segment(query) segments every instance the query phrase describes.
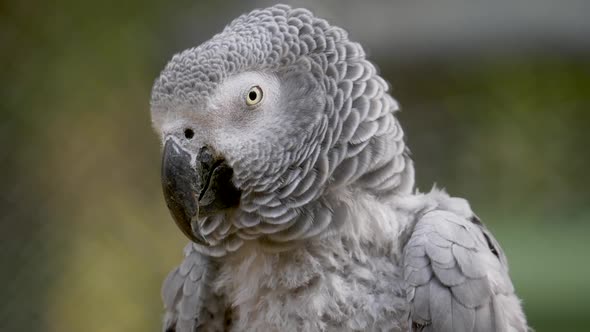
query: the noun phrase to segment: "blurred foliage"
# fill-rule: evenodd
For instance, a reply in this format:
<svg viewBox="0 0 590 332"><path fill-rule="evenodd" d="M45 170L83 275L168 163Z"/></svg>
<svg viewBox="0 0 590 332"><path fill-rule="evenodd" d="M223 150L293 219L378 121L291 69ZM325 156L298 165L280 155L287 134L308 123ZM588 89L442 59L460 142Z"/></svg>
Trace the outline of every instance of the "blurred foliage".
<svg viewBox="0 0 590 332"><path fill-rule="evenodd" d="M208 3L140 1L87 3L65 0L51 3L23 2L0 3L0 69L3 79L0 83L0 182L0 237L1 331L123 331L158 330L161 313L159 287L166 273L179 262L185 241L169 219L159 188L159 143L151 131L148 102L152 81L173 53L203 41L239 13L253 7L242 3L224 11ZM587 56L565 55L506 54L466 58L424 59L414 62L395 62L395 56L374 59L392 85L393 93L403 106L401 116L416 163L419 188L427 191L435 182L455 195L466 197L499 238L510 260L512 275L530 321L538 332L589 326L590 320L583 310L590 305L589 268L584 262L590 246L587 240L589 232L588 127L590 116L590 62ZM189 20L200 29L194 33L180 34Z"/></svg>

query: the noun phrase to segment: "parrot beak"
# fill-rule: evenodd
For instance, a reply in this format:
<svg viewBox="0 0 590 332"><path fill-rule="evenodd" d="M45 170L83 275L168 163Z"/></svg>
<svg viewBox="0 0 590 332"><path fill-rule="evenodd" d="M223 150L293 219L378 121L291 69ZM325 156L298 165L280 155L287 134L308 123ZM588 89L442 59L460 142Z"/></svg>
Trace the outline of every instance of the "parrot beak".
<svg viewBox="0 0 590 332"><path fill-rule="evenodd" d="M209 148L202 147L197 155L195 166L191 165L191 154L184 150L171 139L167 139L163 153L161 176L163 192L167 205L176 224L187 237L198 244L207 245L206 241L194 227L198 227L194 221L219 213L229 208L238 206L241 193L231 182L233 171L223 159L217 158Z"/></svg>

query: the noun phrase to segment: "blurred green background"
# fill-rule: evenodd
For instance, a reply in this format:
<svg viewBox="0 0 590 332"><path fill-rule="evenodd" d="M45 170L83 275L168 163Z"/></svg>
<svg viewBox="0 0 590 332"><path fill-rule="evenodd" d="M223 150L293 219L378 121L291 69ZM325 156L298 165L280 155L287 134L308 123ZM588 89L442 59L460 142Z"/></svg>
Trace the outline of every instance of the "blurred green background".
<svg viewBox="0 0 590 332"><path fill-rule="evenodd" d="M180 261L185 240L171 221L159 189L159 143L151 129L148 104L151 84L172 54L205 41L240 13L272 3L268 1L228 1L219 3L145 0L88 2L68 0L40 2L28 1L0 2L0 242L0 331L158 331L161 317L160 284L168 271ZM412 2L290 1L292 5L306 7L348 29L352 38L361 42L389 82L404 111L400 114L416 163L419 188L426 191L435 183L457 196L465 196L503 245L511 264L511 274L535 331L583 330L590 326L590 267L586 256L590 251L589 153L590 133L590 24L587 19L590 7L587 1L478 1L468 4L453 0Z"/></svg>

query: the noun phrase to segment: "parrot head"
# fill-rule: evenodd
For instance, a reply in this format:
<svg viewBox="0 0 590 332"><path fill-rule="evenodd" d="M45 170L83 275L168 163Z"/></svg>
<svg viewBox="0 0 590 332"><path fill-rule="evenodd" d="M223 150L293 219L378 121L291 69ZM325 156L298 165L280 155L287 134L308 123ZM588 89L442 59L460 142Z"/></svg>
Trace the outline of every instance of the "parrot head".
<svg viewBox="0 0 590 332"><path fill-rule="evenodd" d="M336 225L346 210L346 203L329 198L338 190L365 190L377 195L410 190L413 185L413 170L403 139L403 132L393 114L398 105L387 92L388 86L365 56L362 46L349 40L345 31L314 16L306 10L279 5L240 16L206 43L175 55L166 66L153 86L151 102L152 123L163 144L161 176L165 199L175 223L198 247L212 255L220 255L237 250L246 240L257 240L269 244L282 244L320 235Z"/></svg>

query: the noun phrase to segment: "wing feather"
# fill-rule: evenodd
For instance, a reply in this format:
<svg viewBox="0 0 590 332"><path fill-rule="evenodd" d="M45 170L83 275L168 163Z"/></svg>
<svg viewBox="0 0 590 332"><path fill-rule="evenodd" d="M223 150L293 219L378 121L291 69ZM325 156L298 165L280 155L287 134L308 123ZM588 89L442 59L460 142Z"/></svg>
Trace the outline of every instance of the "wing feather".
<svg viewBox="0 0 590 332"><path fill-rule="evenodd" d="M452 316L448 309L452 307L453 299L450 290L446 287L437 279L433 279L429 284L429 307L430 305L432 324L435 331L453 331L453 321Z"/></svg>
<svg viewBox="0 0 590 332"><path fill-rule="evenodd" d="M475 321L474 331L481 332L495 332L494 323L494 318L493 309L490 303L486 303L478 307L475 311L476 318Z"/></svg>
<svg viewBox="0 0 590 332"><path fill-rule="evenodd" d="M431 320L429 304L425 301L422 301L415 304L414 311L417 322L423 324ZM428 284L417 287L415 290L415 293L418 298L430 298L430 288Z"/></svg>
<svg viewBox="0 0 590 332"><path fill-rule="evenodd" d="M453 322L452 330L456 332L463 332L474 331L475 321L475 310L466 307L456 301L453 301L451 314Z"/></svg>

